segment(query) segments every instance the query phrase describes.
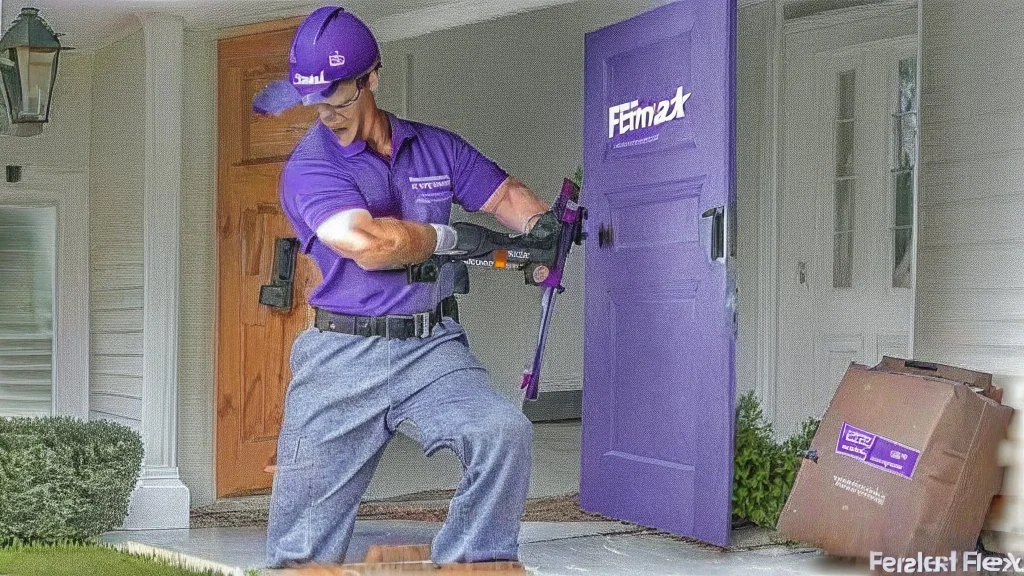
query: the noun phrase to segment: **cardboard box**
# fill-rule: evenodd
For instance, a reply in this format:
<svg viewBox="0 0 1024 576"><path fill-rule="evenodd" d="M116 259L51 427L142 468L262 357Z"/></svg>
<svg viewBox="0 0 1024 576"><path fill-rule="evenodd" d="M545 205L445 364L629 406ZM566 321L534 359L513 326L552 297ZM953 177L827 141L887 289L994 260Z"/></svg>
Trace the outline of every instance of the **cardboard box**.
<svg viewBox="0 0 1024 576"><path fill-rule="evenodd" d="M890 557L949 556L952 551L973 551L994 495L999 492L1003 471L997 460L997 450L1007 431L1012 409L1000 404L1001 390L992 385L991 375L948 366L923 364L887 357L875 368L851 364L824 416L810 447L818 459L804 459L777 526L780 532L790 539L810 543L833 555L869 559L873 551Z"/></svg>

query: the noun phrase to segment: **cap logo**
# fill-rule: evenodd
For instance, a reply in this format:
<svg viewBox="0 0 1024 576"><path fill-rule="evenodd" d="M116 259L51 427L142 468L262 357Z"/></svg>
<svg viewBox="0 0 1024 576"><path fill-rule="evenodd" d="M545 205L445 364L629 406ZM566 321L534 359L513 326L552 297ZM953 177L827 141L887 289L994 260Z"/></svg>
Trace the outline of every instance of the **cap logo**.
<svg viewBox="0 0 1024 576"><path fill-rule="evenodd" d="M341 66L345 64L345 56L338 53L336 50L334 54L329 55L329 62L330 66L334 67Z"/></svg>
<svg viewBox="0 0 1024 576"><path fill-rule="evenodd" d="M318 75L312 76L306 76L296 72L292 83L296 85L322 85L331 84L325 78L325 74L323 70Z"/></svg>

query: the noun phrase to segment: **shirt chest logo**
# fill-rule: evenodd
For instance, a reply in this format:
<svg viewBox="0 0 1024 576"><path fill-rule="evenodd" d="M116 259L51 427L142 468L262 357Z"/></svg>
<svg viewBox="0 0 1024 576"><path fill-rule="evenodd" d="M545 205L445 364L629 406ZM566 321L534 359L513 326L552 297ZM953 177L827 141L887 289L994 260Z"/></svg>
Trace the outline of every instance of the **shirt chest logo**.
<svg viewBox="0 0 1024 576"><path fill-rule="evenodd" d="M416 177L409 177L411 189L415 191L422 191L443 190L451 188L451 180L449 175L445 174L443 175L422 176Z"/></svg>

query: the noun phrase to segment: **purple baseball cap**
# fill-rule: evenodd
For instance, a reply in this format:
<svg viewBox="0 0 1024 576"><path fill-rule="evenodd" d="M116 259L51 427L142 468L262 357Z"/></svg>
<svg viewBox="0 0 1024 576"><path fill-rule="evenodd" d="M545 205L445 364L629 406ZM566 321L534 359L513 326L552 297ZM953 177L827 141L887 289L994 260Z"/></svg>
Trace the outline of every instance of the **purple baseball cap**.
<svg viewBox="0 0 1024 576"><path fill-rule="evenodd" d="M253 108L257 113L277 115L297 105L311 105L322 101L331 94L337 82L360 77L374 69L380 58L379 46L372 32L366 24L353 14L337 6L325 6L314 11L299 25L293 38L289 59L289 78L272 82L264 88L254 97Z"/></svg>

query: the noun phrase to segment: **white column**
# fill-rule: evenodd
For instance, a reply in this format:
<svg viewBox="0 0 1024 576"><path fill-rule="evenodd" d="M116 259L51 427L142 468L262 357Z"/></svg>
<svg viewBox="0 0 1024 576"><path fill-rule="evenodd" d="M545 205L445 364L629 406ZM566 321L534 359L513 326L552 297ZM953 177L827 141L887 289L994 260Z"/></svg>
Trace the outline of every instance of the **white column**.
<svg viewBox="0 0 1024 576"><path fill-rule="evenodd" d="M189 490L180 480L177 465L177 383L179 288L179 236L181 212L181 125L183 100L184 28L182 18L161 14L141 15L145 46L146 71L144 230L143 438L145 453L140 482L133 494L125 529L187 528L189 524ZM131 71L126 71L126 78L132 77Z"/></svg>

